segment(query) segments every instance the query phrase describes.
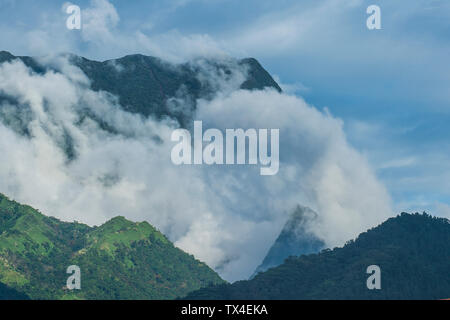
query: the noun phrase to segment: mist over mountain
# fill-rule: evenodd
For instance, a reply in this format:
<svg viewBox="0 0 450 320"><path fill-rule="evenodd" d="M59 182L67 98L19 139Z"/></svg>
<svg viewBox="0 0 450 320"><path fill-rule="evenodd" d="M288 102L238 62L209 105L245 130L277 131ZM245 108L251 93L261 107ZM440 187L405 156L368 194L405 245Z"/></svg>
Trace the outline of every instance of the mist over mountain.
<svg viewBox="0 0 450 320"><path fill-rule="evenodd" d="M119 59L97 62L69 54L38 57L16 57L7 52L0 52L0 150L4 150L0 170L0 192L64 221L79 221L91 226L100 225L117 216L124 216L133 221L149 221L166 235L174 245L208 264L226 280L248 279L262 261L289 217L300 203L311 208L319 215L308 231L328 247L342 244L362 231L383 221L392 214L390 198L364 156L347 143L342 121L328 112L309 105L301 98L284 93L255 59L199 58L180 64L169 63L157 58L131 54ZM280 170L276 176L260 177L258 166L175 166L170 158L172 148L171 133L182 126L192 131L192 120L202 120L204 129L215 128L224 131L228 128L280 128Z"/></svg>
<svg viewBox="0 0 450 320"><path fill-rule="evenodd" d="M348 241L344 247L324 250L320 253L289 258L284 264L257 275L254 279L202 289L188 295L186 299L319 299L444 299L450 295L450 278L448 274L450 267L450 220L438 218L425 214L403 214L390 219L378 226L363 233L355 240ZM367 266L378 265L381 271L381 289L368 290L366 283L370 275L366 273Z"/></svg>
<svg viewBox="0 0 450 320"><path fill-rule="evenodd" d="M255 271L252 278L260 272L264 272L270 268L280 265L290 256L300 256L318 252L325 247L324 242L314 236L310 231L311 225L318 217L317 213L310 209L310 208L298 206L284 226L280 234L270 249L262 262Z"/></svg>

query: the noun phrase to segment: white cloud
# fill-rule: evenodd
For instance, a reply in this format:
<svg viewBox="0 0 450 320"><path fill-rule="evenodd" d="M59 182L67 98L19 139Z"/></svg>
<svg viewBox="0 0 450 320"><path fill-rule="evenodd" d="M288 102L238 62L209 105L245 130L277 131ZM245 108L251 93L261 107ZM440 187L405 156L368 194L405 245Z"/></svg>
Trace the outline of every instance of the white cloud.
<svg viewBox="0 0 450 320"><path fill-rule="evenodd" d="M310 206L321 215L312 231L331 246L338 245L380 222L392 214L389 197L362 156L347 144L341 121L306 104L302 99L268 90L259 92L233 91L246 71L233 70L237 75L228 82L220 82L220 76L213 80L221 93L211 101L199 100L196 118L204 121L205 126L220 128L280 128L281 171L274 177L261 177L257 167L235 167L174 166L170 159L172 145L170 136L175 124L168 122L156 122L123 111L108 94L90 91L88 80L60 57L44 61L58 67L64 74L49 72L44 75L32 74L21 62L7 63L0 66L0 92L6 92L19 101L22 108L1 107L24 121L31 138L18 135L16 125L0 125L0 150L7 150L1 154L0 179L0 191L47 214L67 220L76 220L91 224L99 224L117 215L123 215L132 220L146 220L156 226L181 248L189 252L218 270L223 277L229 280L243 279L253 272L276 237L290 212L299 204ZM86 109L116 129L120 134L105 133L94 121L86 120L79 125L79 113ZM76 158L70 161L62 151L67 142L64 136L71 138ZM155 134L162 138L162 143L155 142ZM27 117L17 111L26 112Z"/></svg>
<svg viewBox="0 0 450 320"><path fill-rule="evenodd" d="M238 91L225 98L221 98L200 106L197 117L212 127L225 128L280 128L280 145L281 161L279 174L273 178L252 180L244 183L248 188L242 187L250 202L259 202L263 208L267 208L267 213L260 212L258 218L270 219L270 215L290 210L298 203L309 206L320 213L320 222L313 231L330 246L342 244L347 240L356 236L359 232L379 223L392 214L389 197L385 189L377 180L366 159L347 143L341 121L306 104L302 99L292 96L287 96L273 91L257 92ZM240 180L242 186L243 180L238 178L241 173L237 172L235 178ZM253 195L249 192L253 189L259 191Z"/></svg>
<svg viewBox="0 0 450 320"><path fill-rule="evenodd" d="M82 35L84 40L90 42L95 42L100 45L109 44L115 41L117 31L116 28L120 20L119 15L113 5L107 0L91 0L91 6L84 10L82 10Z"/></svg>

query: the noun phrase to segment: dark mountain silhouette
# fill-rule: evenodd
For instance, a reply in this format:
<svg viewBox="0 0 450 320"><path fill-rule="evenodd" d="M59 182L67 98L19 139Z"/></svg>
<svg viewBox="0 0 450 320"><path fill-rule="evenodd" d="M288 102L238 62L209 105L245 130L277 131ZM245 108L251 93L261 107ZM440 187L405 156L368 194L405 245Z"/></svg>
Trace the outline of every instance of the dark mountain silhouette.
<svg viewBox="0 0 450 320"><path fill-rule="evenodd" d="M442 299L450 296L450 220L432 217L426 214L403 214L389 219L379 226L361 234L355 241L349 241L343 248L327 249L318 254L288 258L284 264L257 275L254 279L202 289L188 295L186 299L332 299ZM375 264L381 268L381 290L368 290L366 283L368 278L367 267Z"/></svg>
<svg viewBox="0 0 450 320"><path fill-rule="evenodd" d="M318 215L311 209L306 207L298 206L289 218L277 239L268 252L263 261L257 268L252 278L259 273L282 264L285 260L287 258L291 256L299 256L318 252L325 247L324 242L317 238L308 230L309 224L314 222Z"/></svg>
<svg viewBox="0 0 450 320"><path fill-rule="evenodd" d="M26 295L2 283L0 283L0 300L29 300L29 297Z"/></svg>

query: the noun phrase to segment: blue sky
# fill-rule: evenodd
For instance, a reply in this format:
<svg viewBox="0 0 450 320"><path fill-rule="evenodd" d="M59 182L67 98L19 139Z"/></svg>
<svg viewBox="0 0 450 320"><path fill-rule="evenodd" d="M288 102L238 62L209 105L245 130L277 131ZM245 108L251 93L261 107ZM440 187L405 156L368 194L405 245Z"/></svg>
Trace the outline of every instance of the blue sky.
<svg viewBox="0 0 450 320"><path fill-rule="evenodd" d="M270 73L278 78L288 92L304 97L306 101L320 109L327 107L332 114L342 119L350 142L367 157L393 198L397 211L426 210L438 214L450 216L450 45L450 2L446 0L418 0L411 2L403 0L310 0L306 1L290 0L271 1L261 0L178 0L134 1L112 0L72 0L83 9L83 30L71 32L65 28L66 15L62 9L65 2L52 0L0 0L0 49L9 51L17 55L41 55L58 51L69 51L94 59L109 59L132 53L155 55L175 61L181 61L197 55L211 55L224 54L239 57L251 56L257 58ZM366 8L372 4L380 5L382 16L382 30L367 30L366 25Z"/></svg>

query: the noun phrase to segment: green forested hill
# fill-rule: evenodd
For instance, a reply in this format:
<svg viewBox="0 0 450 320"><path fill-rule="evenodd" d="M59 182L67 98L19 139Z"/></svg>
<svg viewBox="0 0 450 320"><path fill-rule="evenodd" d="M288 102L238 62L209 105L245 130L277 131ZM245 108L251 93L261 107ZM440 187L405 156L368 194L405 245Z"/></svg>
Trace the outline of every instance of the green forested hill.
<svg viewBox="0 0 450 320"><path fill-rule="evenodd" d="M432 217L426 214L404 214L390 219L379 226L361 234L355 241L350 241L342 248L323 251L319 254L289 258L280 266L259 274L253 280L237 282L231 285L221 285L200 290L189 295L187 299L441 299L450 297L450 222L446 219ZM381 269L381 290L369 290L366 285L367 277L366 270L369 265L378 265Z"/></svg>
<svg viewBox="0 0 450 320"><path fill-rule="evenodd" d="M0 282L34 299L171 299L185 295L189 292L211 284L223 283L219 276L207 266L174 246L165 236L146 222L136 223L131 222L122 217L117 217L98 227L90 227L82 224L62 222L54 218L47 217L32 208L12 201L0 194ZM81 270L81 290L70 291L65 287L67 278L66 270L69 265L78 265Z"/></svg>

